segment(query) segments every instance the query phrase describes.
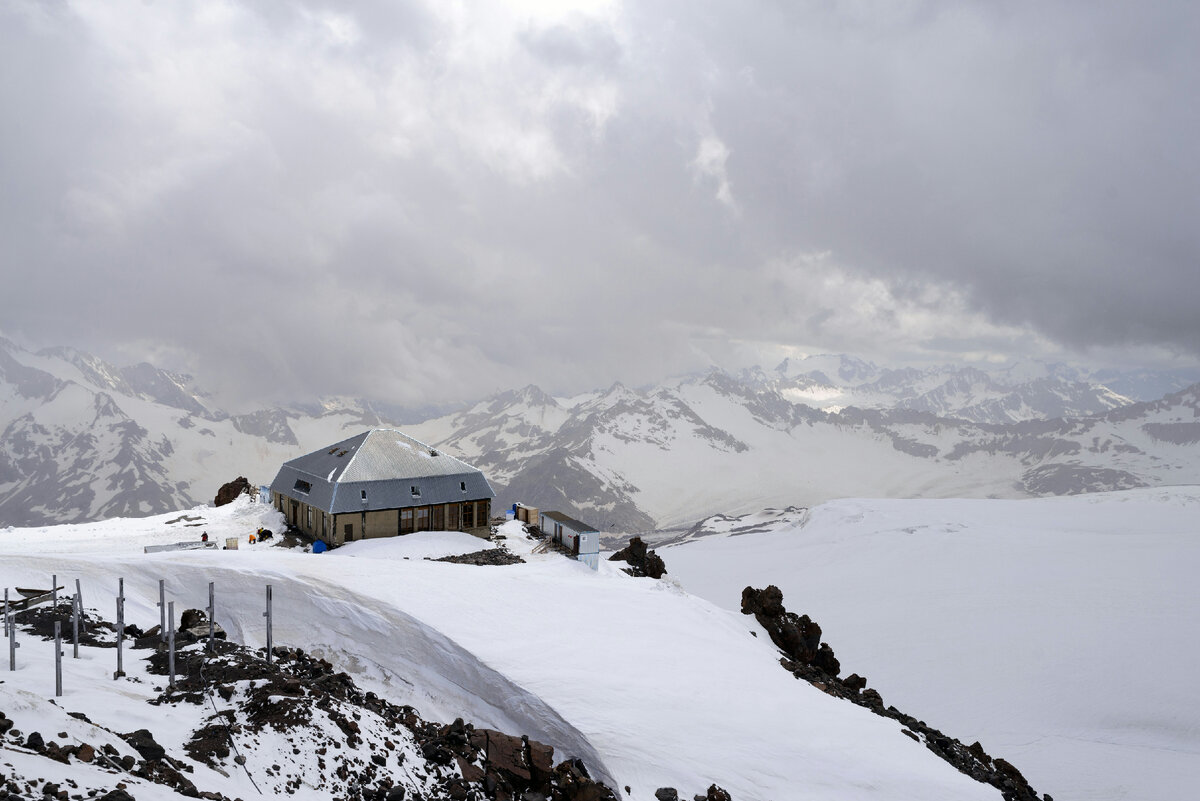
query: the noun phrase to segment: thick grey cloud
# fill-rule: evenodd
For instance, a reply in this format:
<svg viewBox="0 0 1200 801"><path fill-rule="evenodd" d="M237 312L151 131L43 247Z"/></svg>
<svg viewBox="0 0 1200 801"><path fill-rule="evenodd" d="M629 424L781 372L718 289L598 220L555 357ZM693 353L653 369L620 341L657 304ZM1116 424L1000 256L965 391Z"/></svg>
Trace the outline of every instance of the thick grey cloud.
<svg viewBox="0 0 1200 801"><path fill-rule="evenodd" d="M226 392L265 398L317 393L381 396L409 403L461 399L529 380L563 392L620 380L636 383L721 361L821 348L908 359L990 358L1101 353L1110 361L1153 352L1200 359L1200 236L1192 220L1200 203L1196 41L1200 22L1192 4L1018 3L582 3L442 4L18 2L0 7L0 271L0 329L33 342L74 344L112 356L172 362Z"/></svg>

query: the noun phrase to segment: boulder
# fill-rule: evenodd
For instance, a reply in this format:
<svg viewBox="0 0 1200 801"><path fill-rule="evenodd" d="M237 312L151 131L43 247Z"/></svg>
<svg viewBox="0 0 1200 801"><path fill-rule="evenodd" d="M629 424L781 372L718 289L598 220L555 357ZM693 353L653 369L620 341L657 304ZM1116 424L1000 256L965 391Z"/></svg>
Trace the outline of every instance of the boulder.
<svg viewBox="0 0 1200 801"><path fill-rule="evenodd" d="M163 747L156 742L151 732L145 728L120 736L141 755L145 760L152 761L160 760L166 755Z"/></svg>
<svg viewBox="0 0 1200 801"><path fill-rule="evenodd" d="M842 680L842 685L851 691L858 692L866 688L867 684L866 678L854 673Z"/></svg>
<svg viewBox="0 0 1200 801"><path fill-rule="evenodd" d="M250 484L247 478L240 476L238 478L221 486L214 501L214 505L218 507L231 503L241 494L253 495L256 491Z"/></svg>

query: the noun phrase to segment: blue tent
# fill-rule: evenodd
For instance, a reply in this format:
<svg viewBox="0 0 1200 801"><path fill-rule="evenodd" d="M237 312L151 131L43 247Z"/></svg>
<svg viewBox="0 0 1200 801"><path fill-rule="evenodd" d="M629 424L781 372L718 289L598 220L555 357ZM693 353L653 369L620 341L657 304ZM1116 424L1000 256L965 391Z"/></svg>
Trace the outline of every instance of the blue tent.
<svg viewBox="0 0 1200 801"><path fill-rule="evenodd" d="M312 547L312 553L317 554L322 553L328 550L328 545L322 540L316 540Z"/></svg>

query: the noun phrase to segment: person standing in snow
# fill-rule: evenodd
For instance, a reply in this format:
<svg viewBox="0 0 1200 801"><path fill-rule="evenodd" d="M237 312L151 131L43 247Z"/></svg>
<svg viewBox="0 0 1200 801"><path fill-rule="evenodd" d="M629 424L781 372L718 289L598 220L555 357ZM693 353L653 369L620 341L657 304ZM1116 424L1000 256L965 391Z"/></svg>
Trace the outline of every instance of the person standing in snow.
<svg viewBox="0 0 1200 801"><path fill-rule="evenodd" d="M201 541L206 543L208 540L208 535L206 531L205 530L202 534Z"/></svg>

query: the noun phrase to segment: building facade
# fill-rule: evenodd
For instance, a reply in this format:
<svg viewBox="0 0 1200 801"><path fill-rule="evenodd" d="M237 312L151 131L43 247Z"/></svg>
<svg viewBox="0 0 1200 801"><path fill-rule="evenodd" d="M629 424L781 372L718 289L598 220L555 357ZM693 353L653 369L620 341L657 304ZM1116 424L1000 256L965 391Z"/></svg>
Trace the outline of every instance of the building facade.
<svg viewBox="0 0 1200 801"><path fill-rule="evenodd" d="M488 533L491 507L495 494L482 471L395 430L382 428L372 430L284 463L270 487L273 505L284 515L288 523L306 534L334 546L353 540L402 535L424 530L460 530L482 535Z"/></svg>

